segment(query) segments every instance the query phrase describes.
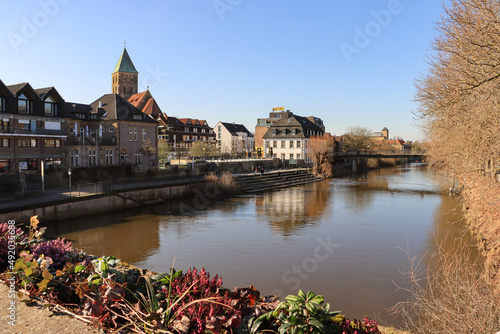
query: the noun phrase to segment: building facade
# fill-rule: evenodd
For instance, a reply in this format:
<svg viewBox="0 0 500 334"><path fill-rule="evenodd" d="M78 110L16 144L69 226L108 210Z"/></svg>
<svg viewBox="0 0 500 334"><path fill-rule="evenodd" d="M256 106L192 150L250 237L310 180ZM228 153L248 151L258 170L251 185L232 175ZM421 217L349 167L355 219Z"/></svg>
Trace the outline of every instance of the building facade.
<svg viewBox="0 0 500 334"><path fill-rule="evenodd" d="M252 156L254 149L254 137L243 124L239 124L222 122L218 122L214 129L217 143L217 148L222 154L243 156L247 157Z"/></svg>
<svg viewBox="0 0 500 334"><path fill-rule="evenodd" d="M283 160L303 160L307 162L313 161L313 144L312 139L324 136L324 128L312 122L309 118L295 115L290 113L271 124L263 138L263 143L266 158L277 158Z"/></svg>
<svg viewBox="0 0 500 334"><path fill-rule="evenodd" d="M257 118L257 124L255 128L255 145L256 151L258 156L265 156L264 152L265 150L264 140L264 136L267 132L270 127L283 118L289 118L295 114L289 110L285 110L285 107L277 107L272 109L272 113L271 111L268 118ZM314 116L305 117L311 122L317 125L324 133L325 129L322 119Z"/></svg>
<svg viewBox="0 0 500 334"><path fill-rule="evenodd" d="M54 168L62 164L66 156L65 141L67 137L68 124L64 117L64 101L55 88L51 87L34 90L29 83L24 83L7 86L0 80L0 172L17 172L27 170L40 170L42 165L46 168Z"/></svg>

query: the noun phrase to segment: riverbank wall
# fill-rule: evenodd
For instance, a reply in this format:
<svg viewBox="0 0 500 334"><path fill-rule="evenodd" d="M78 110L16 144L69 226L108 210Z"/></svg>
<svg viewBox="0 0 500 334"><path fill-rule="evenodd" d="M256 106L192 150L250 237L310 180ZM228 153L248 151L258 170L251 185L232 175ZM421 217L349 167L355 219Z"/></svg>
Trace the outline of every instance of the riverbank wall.
<svg viewBox="0 0 500 334"><path fill-rule="evenodd" d="M0 213L0 221L5 222L10 220L21 221L29 221L29 217L37 215L41 219L45 221L72 218L80 216L126 209L141 206L157 204L167 200L182 198L193 196L200 192L203 187L204 182L195 182L175 185L132 189L111 193L80 197L75 197L60 201L50 202L22 207L13 207Z"/></svg>

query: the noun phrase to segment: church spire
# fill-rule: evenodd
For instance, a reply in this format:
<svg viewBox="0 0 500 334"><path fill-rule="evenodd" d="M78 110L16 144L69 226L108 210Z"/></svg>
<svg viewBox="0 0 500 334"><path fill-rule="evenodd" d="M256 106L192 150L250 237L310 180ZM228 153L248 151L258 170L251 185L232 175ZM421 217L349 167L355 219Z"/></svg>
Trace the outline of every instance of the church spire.
<svg viewBox="0 0 500 334"><path fill-rule="evenodd" d="M119 60L112 74L112 92L120 95L124 97L127 97L137 93L138 91L138 72L135 67L128 53L126 48L126 44L124 42L124 48Z"/></svg>

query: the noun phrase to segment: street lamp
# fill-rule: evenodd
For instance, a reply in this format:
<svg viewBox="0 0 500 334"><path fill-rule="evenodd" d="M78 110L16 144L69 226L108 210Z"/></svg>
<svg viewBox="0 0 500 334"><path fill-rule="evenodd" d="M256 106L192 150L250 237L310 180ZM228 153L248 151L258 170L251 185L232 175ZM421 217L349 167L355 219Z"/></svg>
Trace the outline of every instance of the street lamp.
<svg viewBox="0 0 500 334"><path fill-rule="evenodd" d="M71 198L71 167L69 167L68 170L69 184L69 188L70 196Z"/></svg>

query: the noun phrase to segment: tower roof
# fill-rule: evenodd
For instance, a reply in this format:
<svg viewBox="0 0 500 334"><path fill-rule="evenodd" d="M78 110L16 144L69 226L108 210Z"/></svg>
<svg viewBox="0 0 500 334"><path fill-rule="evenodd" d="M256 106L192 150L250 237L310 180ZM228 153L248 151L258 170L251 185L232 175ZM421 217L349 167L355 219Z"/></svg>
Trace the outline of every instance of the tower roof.
<svg viewBox="0 0 500 334"><path fill-rule="evenodd" d="M116 66L113 72L111 73L113 74L117 72L122 72L133 73L138 74L138 72L133 64L127 51L125 47Z"/></svg>

